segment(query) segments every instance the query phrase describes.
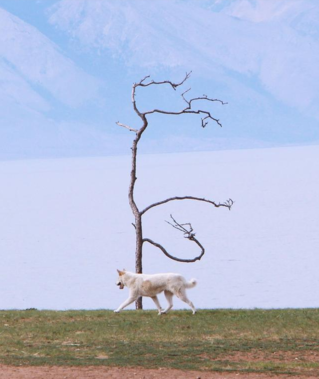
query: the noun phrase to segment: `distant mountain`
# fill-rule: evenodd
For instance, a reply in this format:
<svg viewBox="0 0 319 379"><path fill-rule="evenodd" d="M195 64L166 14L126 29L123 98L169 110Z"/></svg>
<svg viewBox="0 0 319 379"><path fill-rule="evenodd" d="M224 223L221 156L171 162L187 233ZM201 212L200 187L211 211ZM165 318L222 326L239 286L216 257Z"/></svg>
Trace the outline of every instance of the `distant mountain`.
<svg viewBox="0 0 319 379"><path fill-rule="evenodd" d="M128 152L132 135L116 127L114 123L120 119L126 123L137 123L131 104L130 93L132 83L149 74L157 80L179 80L188 70L194 73L184 89L191 87L190 96L206 94L229 102L225 107L212 107L212 112L221 119L224 127L220 130L213 125L204 131L198 130L196 118L172 119L165 117L151 117L152 126L148 131L140 150L146 152L164 152L278 146L319 143L319 71L317 67L319 52L319 3L314 0L235 0L226 1L188 0L61 0L46 8L40 18L47 28L40 28L38 18L30 16L24 21L25 2L10 12L0 7L0 159L32 157L55 157L122 154ZM138 94L138 100L143 108L166 107L177 109L183 105L178 91L175 97L157 89Z"/></svg>

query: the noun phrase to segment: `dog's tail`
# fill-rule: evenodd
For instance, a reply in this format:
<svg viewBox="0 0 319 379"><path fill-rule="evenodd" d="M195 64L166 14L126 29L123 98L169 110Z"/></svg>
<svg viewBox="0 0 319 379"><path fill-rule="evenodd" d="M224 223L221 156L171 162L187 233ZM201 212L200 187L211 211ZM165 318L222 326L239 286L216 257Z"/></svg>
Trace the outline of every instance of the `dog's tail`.
<svg viewBox="0 0 319 379"><path fill-rule="evenodd" d="M185 287L188 288L192 288L196 286L197 284L197 280L195 279L191 279L190 281L186 283Z"/></svg>

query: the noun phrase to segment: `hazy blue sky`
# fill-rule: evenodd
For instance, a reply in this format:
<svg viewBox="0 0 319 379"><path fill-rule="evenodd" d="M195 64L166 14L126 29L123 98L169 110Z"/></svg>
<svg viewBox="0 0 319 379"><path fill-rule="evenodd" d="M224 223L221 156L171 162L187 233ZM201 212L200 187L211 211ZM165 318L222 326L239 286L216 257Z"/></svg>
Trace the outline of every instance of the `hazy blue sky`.
<svg viewBox="0 0 319 379"><path fill-rule="evenodd" d="M168 88L153 88L137 95L141 109L162 108L176 110L183 106L180 92L191 87L190 96L207 95L227 101L228 105L211 104L209 109L223 122L223 129L212 123L203 130L196 116L184 118L154 116L150 118L150 126L141 145L141 152L165 152L260 147L319 143L319 1L312 0L0 0L0 159L128 154L133 134L114 124L118 121L138 127L139 120L132 111L130 98L132 83L149 74L156 80L181 80L187 71L193 70L191 78L180 91L175 92Z"/></svg>

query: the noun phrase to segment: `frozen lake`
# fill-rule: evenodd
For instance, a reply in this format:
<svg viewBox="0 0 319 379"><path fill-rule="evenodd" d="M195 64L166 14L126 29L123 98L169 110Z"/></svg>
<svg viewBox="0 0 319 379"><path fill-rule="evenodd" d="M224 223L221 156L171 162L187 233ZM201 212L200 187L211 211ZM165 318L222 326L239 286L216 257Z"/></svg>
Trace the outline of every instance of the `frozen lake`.
<svg viewBox="0 0 319 379"><path fill-rule="evenodd" d="M218 209L202 203L186 201L167 204L146 214L144 220L144 235L166 246L172 254L181 257L192 257L198 253L196 247L165 222L171 213L180 223L191 222L199 240L206 247L206 253L200 262L189 264L175 262L165 257L158 249L146 244L144 254L144 273L177 272L188 278L196 277L199 285L187 293L197 308L256 308L319 307L319 169L319 146L286 148L140 156L136 192L137 203L143 208L151 203L173 196L191 195L208 198L217 202L232 198L235 202L232 210ZM1 255L0 278L0 309L24 309L34 307L40 309L115 309L127 296L128 290L119 291L115 285L117 267L134 271L134 230L131 224L133 220L127 199L130 165L130 156L118 157L0 162L0 247ZM155 308L151 300L147 299L143 301L146 308ZM184 304L175 299L175 308L184 308Z"/></svg>

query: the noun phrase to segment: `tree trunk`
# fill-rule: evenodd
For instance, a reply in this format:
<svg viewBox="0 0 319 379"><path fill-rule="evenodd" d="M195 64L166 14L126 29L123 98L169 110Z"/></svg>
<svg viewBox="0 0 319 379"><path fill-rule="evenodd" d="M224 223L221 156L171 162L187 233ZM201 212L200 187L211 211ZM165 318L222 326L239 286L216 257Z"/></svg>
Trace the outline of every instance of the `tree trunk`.
<svg viewBox="0 0 319 379"><path fill-rule="evenodd" d="M135 269L136 273L140 274L143 272L142 261L142 253L143 241L142 224L141 215L137 215L139 216L135 218L136 240ZM142 301L142 297L140 297L136 302L136 309L143 309Z"/></svg>
<svg viewBox="0 0 319 379"><path fill-rule="evenodd" d="M132 146L132 162L131 179L129 189L129 203L135 218L135 225L134 223L136 238L135 265L135 270L137 274L142 274L142 253L143 243L142 220L142 216L135 202L134 197L134 191L136 180L137 180L136 173L137 145L143 131L144 130L140 130L137 134ZM142 302L142 298L139 298L136 302L136 309L143 309ZM145 119L145 127L147 126L147 122Z"/></svg>

